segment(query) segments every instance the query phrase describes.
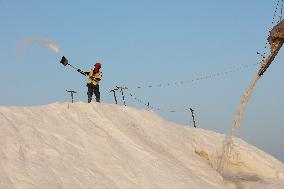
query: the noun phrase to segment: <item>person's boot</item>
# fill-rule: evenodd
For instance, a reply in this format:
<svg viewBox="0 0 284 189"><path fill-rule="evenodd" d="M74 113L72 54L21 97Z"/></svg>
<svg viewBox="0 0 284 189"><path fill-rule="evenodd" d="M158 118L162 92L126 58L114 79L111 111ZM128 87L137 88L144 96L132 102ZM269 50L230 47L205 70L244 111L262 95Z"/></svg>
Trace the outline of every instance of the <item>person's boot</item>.
<svg viewBox="0 0 284 189"><path fill-rule="evenodd" d="M96 98L96 102L100 103L100 98Z"/></svg>
<svg viewBox="0 0 284 189"><path fill-rule="evenodd" d="M88 103L91 103L92 99L90 98L88 98Z"/></svg>
<svg viewBox="0 0 284 189"><path fill-rule="evenodd" d="M92 95L88 93L88 102L89 104L92 100Z"/></svg>
<svg viewBox="0 0 284 189"><path fill-rule="evenodd" d="M89 87L88 89L87 95L88 97L88 102L89 104L92 100L92 91Z"/></svg>

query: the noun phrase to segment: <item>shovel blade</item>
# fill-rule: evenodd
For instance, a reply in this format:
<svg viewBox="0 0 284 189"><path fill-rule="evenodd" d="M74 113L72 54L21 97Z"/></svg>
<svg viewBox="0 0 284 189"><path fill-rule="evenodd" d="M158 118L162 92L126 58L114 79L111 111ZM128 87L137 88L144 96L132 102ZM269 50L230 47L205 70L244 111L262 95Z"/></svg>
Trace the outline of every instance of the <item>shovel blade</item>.
<svg viewBox="0 0 284 189"><path fill-rule="evenodd" d="M64 56L63 55L60 61L60 64L61 62L64 66L68 65L68 59Z"/></svg>

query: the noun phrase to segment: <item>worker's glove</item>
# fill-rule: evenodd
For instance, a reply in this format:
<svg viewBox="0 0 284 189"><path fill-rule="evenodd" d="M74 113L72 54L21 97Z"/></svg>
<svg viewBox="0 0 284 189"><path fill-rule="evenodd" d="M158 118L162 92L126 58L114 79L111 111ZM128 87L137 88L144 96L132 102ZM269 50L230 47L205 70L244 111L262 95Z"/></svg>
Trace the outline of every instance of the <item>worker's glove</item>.
<svg viewBox="0 0 284 189"><path fill-rule="evenodd" d="M86 75L82 70L78 69L76 70L83 75Z"/></svg>

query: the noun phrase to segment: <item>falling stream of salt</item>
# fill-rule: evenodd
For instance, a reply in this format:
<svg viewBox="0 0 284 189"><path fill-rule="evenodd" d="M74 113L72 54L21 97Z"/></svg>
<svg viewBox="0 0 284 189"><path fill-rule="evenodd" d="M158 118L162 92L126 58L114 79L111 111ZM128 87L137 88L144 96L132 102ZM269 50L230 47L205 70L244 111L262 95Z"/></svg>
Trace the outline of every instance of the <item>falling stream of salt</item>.
<svg viewBox="0 0 284 189"><path fill-rule="evenodd" d="M232 137L233 137L237 129L241 127L240 126L243 116L244 110L247 104L255 86L257 82L260 78L261 77L257 74L255 78L251 83L249 86L248 90L245 92L242 98L242 100L239 106L233 122L233 125L230 132L226 137L223 144L222 152L217 165L217 171L221 173L223 172L224 168L228 163L229 162L230 154L232 150L233 146L233 141Z"/></svg>

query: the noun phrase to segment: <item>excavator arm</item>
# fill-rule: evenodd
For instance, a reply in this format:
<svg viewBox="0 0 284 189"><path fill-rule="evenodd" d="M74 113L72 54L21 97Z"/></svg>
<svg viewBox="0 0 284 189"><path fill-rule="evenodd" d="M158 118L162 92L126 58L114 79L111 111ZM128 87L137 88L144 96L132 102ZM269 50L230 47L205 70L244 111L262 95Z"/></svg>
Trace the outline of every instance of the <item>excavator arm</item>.
<svg viewBox="0 0 284 189"><path fill-rule="evenodd" d="M264 61L262 63L259 72L258 70L258 75L261 76L262 76L264 72L265 72L272 62L278 53L284 42L284 20L283 20L280 22L275 26L273 28L270 32L270 34L268 38L268 41L270 45L270 55L266 57Z"/></svg>

